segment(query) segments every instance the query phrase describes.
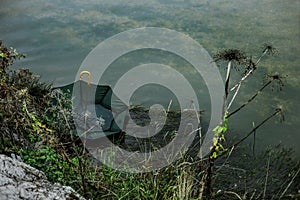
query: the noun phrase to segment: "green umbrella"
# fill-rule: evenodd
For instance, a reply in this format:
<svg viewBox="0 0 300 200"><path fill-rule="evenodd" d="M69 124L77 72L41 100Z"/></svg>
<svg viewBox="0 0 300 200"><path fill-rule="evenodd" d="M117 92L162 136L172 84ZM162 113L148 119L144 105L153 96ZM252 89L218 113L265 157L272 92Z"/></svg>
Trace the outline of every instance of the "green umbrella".
<svg viewBox="0 0 300 200"><path fill-rule="evenodd" d="M123 135L125 131L128 113L128 106L124 103L113 93L112 88L108 85L96 85L90 84L82 80L78 80L77 82L62 86L54 88L62 90L62 92L66 93L68 92L74 95L73 90L76 89L76 95L71 98L76 98L78 99L76 101L73 100L73 110L75 113L73 114L74 120L76 127L76 134L89 140L95 140L107 136L114 138L118 138ZM93 108L97 116L91 116L91 113L93 113ZM76 105L74 105L75 101Z"/></svg>

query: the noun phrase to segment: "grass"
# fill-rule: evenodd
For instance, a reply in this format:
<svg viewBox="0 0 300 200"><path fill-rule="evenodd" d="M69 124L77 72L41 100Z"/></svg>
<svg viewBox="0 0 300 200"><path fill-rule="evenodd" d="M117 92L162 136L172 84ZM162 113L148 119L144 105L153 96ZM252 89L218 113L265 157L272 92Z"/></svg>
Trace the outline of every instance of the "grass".
<svg viewBox="0 0 300 200"><path fill-rule="evenodd" d="M42 83L28 70L9 71L9 67L14 60L22 56L14 51L6 48L1 44L0 61L1 65L0 80L0 153L9 155L12 153L20 155L25 162L40 170L44 171L50 181L57 182L70 186L88 199L218 199L295 199L300 198L300 189L298 184L300 180L299 174L300 164L293 157L293 152L280 146L270 148L258 155L253 156L252 151L241 145L238 150L234 149L217 160L211 168L213 194L207 192L207 169L210 164L206 159L201 160L192 155L184 155L178 160L163 168L146 173L128 173L115 170L96 161L86 150L84 145L80 139L72 133L74 126L72 119L72 112L70 95L51 90L49 86ZM165 131L170 133L170 138L158 137L147 142L149 146L161 140L167 140L173 137L173 131L167 126ZM135 145L131 151L137 151L144 146L144 141L137 140ZM172 117L176 118L179 113L173 112ZM177 125L171 119L168 124ZM148 112L142 108L138 108L143 112Z"/></svg>

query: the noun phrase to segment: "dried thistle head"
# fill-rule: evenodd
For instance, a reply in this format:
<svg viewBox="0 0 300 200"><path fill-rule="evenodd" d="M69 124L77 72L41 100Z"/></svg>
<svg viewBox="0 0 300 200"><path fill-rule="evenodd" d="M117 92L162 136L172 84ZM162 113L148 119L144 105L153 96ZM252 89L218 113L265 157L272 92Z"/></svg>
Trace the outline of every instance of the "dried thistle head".
<svg viewBox="0 0 300 200"><path fill-rule="evenodd" d="M214 60L215 62L221 60L230 61L234 61L238 63L239 64L243 63L246 59L246 58L245 54L241 51L237 49L227 49L223 51L221 51L214 56Z"/></svg>
<svg viewBox="0 0 300 200"><path fill-rule="evenodd" d="M284 113L284 109L283 105L277 105L277 108L276 106L275 110L279 116L280 122L283 122L285 119Z"/></svg>
<svg viewBox="0 0 300 200"><path fill-rule="evenodd" d="M275 55L273 54L277 53L277 49L274 47L273 46L273 45L265 43L262 48L263 48L263 53L267 53L269 55Z"/></svg>
<svg viewBox="0 0 300 200"><path fill-rule="evenodd" d="M284 108L283 105L277 105L276 109L275 110L279 112L283 112Z"/></svg>
<svg viewBox="0 0 300 200"><path fill-rule="evenodd" d="M287 75L282 75L276 72L273 74L267 74L266 77L268 81L274 81L276 82L275 86L273 84L272 86L272 90L274 90L274 87L276 86L277 91L281 91L284 86L284 84L283 79L287 77Z"/></svg>

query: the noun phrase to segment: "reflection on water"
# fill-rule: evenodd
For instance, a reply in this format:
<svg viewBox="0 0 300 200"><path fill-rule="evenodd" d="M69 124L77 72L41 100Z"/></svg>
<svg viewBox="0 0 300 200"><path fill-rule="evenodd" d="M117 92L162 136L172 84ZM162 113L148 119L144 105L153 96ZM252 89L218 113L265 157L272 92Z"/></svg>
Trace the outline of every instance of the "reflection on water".
<svg viewBox="0 0 300 200"><path fill-rule="evenodd" d="M259 76L251 77L243 89L239 101L243 102L260 86L263 75L275 71L289 75L286 81L286 86L282 92L276 93L269 90L242 113L234 118L236 122L232 122L236 132L243 132L252 127L252 121L258 122L278 104L283 104L286 108L286 122L280 125L275 119L259 130L258 138L261 146L282 142L283 144L293 147L300 153L300 148L295 141L300 141L298 128L300 107L297 101L300 97L298 88L300 87L299 75L300 33L300 16L299 12L300 4L299 0L282 1L278 0L228 1L219 0L213 1L205 0L201 1L197 0L143 0L119 1L94 0L87 2L79 0L68 1L54 0L30 0L26 1L10 0L3 0L0 9L0 36L7 45L16 47L28 57L16 65L28 67L34 72L41 75L43 80L53 82L57 85L65 84L73 81L78 68L85 57L98 43L113 35L126 30L145 26L164 27L185 33L200 43L209 53L213 54L224 48L240 48L257 58L260 54L260 48L263 43L272 43L278 50L279 54L272 58L263 59L257 72Z"/></svg>

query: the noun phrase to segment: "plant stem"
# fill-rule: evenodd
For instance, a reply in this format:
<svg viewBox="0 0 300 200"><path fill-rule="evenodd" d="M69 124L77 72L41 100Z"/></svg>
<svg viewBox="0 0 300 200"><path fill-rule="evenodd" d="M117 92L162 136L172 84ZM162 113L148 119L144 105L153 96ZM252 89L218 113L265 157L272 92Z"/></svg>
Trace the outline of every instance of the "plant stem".
<svg viewBox="0 0 300 200"><path fill-rule="evenodd" d="M233 96L230 102L227 107L227 110L229 110L236 97L241 86L241 84L239 84L236 90L236 91Z"/></svg>
<svg viewBox="0 0 300 200"><path fill-rule="evenodd" d="M229 61L227 66L227 70L225 82L225 90L226 100L229 92L228 90L229 88L229 84L231 69L232 61Z"/></svg>
<svg viewBox="0 0 300 200"><path fill-rule="evenodd" d="M252 68L252 69L248 71L248 73L244 75L240 81L229 90L232 91L236 89L239 85L241 85L242 82L257 68ZM266 54L268 51L267 49L266 49L256 62L255 65L258 65L261 60Z"/></svg>
<svg viewBox="0 0 300 200"><path fill-rule="evenodd" d="M255 150L256 136L256 130L253 135L254 136L253 139L253 144L252 149L254 157L255 155ZM252 126L253 124L253 129L255 127L255 123L253 121Z"/></svg>
<svg viewBox="0 0 300 200"><path fill-rule="evenodd" d="M282 111L280 110L276 110L276 111L264 120L258 125L251 130L248 134L236 143L232 145L228 148L226 149L232 149L230 148L235 147L237 146L245 140L252 134L255 133L258 128L259 128L268 121L280 112ZM222 155L228 151L224 151L221 155Z"/></svg>
<svg viewBox="0 0 300 200"><path fill-rule="evenodd" d="M230 77L231 69L232 61L229 61L227 66L227 70L225 82L225 92L223 100L223 107L222 120L225 115L227 111L227 100L229 92L228 90L229 86ZM220 122L223 123L223 122L224 121Z"/></svg>
<svg viewBox="0 0 300 200"><path fill-rule="evenodd" d="M268 51L268 49L265 49L263 53L259 58L256 63L256 66L260 61L264 56L265 56Z"/></svg>
<svg viewBox="0 0 300 200"><path fill-rule="evenodd" d="M263 200L265 198L267 186L268 178L269 174L270 162L270 158L271 156L269 152L269 156L267 164L267 170L266 175L264 188L263 195Z"/></svg>
<svg viewBox="0 0 300 200"><path fill-rule="evenodd" d="M231 194L236 196L239 200L243 200L238 194L232 191L226 191L225 194Z"/></svg>
<svg viewBox="0 0 300 200"><path fill-rule="evenodd" d="M289 187L290 187L294 180L297 176L300 171L300 167L297 172L295 174L290 182L283 192L279 198L280 200L282 198L287 191Z"/></svg>
<svg viewBox="0 0 300 200"><path fill-rule="evenodd" d="M238 108L229 114L228 114L227 118L228 118L239 111L240 110L247 105L257 97L267 86L271 84L274 79L273 79L271 80L270 80L260 89L246 102L243 104Z"/></svg>
<svg viewBox="0 0 300 200"><path fill-rule="evenodd" d="M212 156L212 153L216 152L215 151L216 146L213 146L208 160L208 165L209 165L206 170L205 185L206 185L205 189L205 193L210 197L212 197L213 191L212 183L213 179L213 175L214 159ZM229 88L230 76L232 65L232 61L229 61L227 67L227 71L225 81L225 92L223 100L223 109L221 125L225 124L224 123L223 119L226 114L227 110L227 100L229 92Z"/></svg>
<svg viewBox="0 0 300 200"><path fill-rule="evenodd" d="M256 68L253 68L243 77L242 78L235 86L230 89L230 91L236 90L232 98L232 99L229 104L227 108L228 109L230 108L238 93L242 83ZM255 66L257 66L262 58L265 56L268 51L267 48L259 58L255 64Z"/></svg>
<svg viewBox="0 0 300 200"><path fill-rule="evenodd" d="M233 146L230 151L226 159L223 163L218 170L215 171L218 172L224 167L232 153L234 149L234 146Z"/></svg>

